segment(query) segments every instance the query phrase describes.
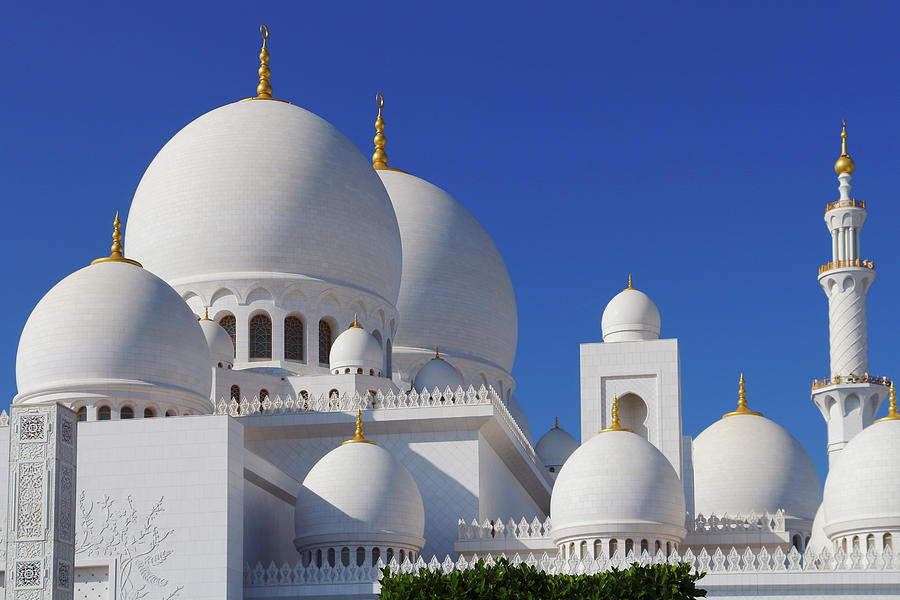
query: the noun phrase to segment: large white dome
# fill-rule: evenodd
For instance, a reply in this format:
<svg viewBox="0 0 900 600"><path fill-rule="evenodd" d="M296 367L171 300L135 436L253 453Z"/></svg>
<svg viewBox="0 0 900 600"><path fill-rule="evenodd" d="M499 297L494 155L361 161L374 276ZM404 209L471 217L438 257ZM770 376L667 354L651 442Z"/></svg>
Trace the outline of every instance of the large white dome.
<svg viewBox="0 0 900 600"><path fill-rule="evenodd" d="M655 303L644 293L636 289L632 288L629 279L629 287L618 294L608 303L603 313L601 320L603 342L630 341L653 339L658 339L660 335L661 320L659 311Z"/></svg>
<svg viewBox="0 0 900 600"><path fill-rule="evenodd" d="M359 442L343 444L331 451L316 463L304 479L297 498L295 517L295 545L299 552L312 547L347 543L364 544L401 544L419 551L424 544L424 506L419 489L407 469L386 450L372 443Z"/></svg>
<svg viewBox="0 0 900 600"><path fill-rule="evenodd" d="M888 420L874 423L852 438L832 463L825 485L823 506L824 532L832 539L839 536L868 532L900 531L900 462L897 458L900 454L900 420Z"/></svg>
<svg viewBox="0 0 900 600"><path fill-rule="evenodd" d="M461 204L443 190L421 179L399 171L377 170L390 195L400 228L403 252L402 280L397 305L401 320L393 343L395 353L401 361L405 352L421 355L438 346L451 358L470 358L510 372L514 362L517 339L517 311L513 287L503 259L492 239L475 217Z"/></svg>
<svg viewBox="0 0 900 600"><path fill-rule="evenodd" d="M707 428L693 441L694 492L695 513L705 515L738 515L774 513L782 508L786 517L802 519L811 522L822 500L822 485L814 464L803 446L786 430L771 420L760 415L738 414L723 418Z"/></svg>
<svg viewBox="0 0 900 600"><path fill-rule="evenodd" d="M625 431L607 431L596 435L576 449L563 466L556 480L551 498L552 538L556 544L580 538L633 535L655 536L680 542L685 536L685 500L682 484L667 458L655 447L639 435Z"/></svg>
<svg viewBox="0 0 900 600"><path fill-rule="evenodd" d="M148 167L135 194L127 224L126 238L129 255L173 285L208 280L249 278L277 273L296 279L310 278L369 292L395 305L400 285L401 249L398 225L391 203L378 176L356 146L328 122L301 108L280 101L252 100L229 104L201 116L177 133L160 151Z"/></svg>
<svg viewBox="0 0 900 600"><path fill-rule="evenodd" d="M80 399L131 398L167 399L194 409L209 408L211 383L210 356L204 335L193 313L179 295L166 283L145 269L123 262L103 262L82 268L56 284L37 304L27 321L20 339L16 363L16 375L19 393L14 402L21 403L58 400L68 402Z"/></svg>

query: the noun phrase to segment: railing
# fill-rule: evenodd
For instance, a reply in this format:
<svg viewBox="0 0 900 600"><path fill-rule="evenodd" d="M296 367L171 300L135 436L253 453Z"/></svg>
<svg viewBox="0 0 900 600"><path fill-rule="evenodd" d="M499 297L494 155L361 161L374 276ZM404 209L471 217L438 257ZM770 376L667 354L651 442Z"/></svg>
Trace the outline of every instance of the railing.
<svg viewBox="0 0 900 600"><path fill-rule="evenodd" d="M697 534L710 534L733 533L756 531L767 531L781 533L785 531L785 519L783 510L780 509L774 513L767 513L763 515L759 515L753 512L747 515L713 515L706 516L699 514L694 520L689 523L691 532Z"/></svg>
<svg viewBox="0 0 900 600"><path fill-rule="evenodd" d="M344 412L360 410L464 406L481 405L492 405L498 415L507 425L528 456L536 461L534 449L494 389L482 386L477 390L471 385L466 391L460 386L454 391L448 387L443 391L436 388L430 392L424 389L422 393L401 391L398 395L391 391L386 394L379 390L376 394L331 396L323 394L318 397L296 398L265 397L261 402L258 398L226 401L223 397L215 405L215 414L236 417L313 412Z"/></svg>
<svg viewBox="0 0 900 600"><path fill-rule="evenodd" d="M549 517L542 522L535 517L529 523L523 516L517 524L511 517L506 523L500 518L492 520L484 519L480 524L476 518L469 524L463 519L458 519L458 526L459 536L457 541L465 541L477 539L517 538L536 538L549 537L551 530L551 522Z"/></svg>
<svg viewBox="0 0 900 600"><path fill-rule="evenodd" d="M815 572L855 572L872 574L879 571L895 572L900 570L900 554L870 550L864 553L857 549L850 553L839 551L832 553L828 549L802 554L793 546L787 554L780 547L770 553L765 547L756 551L747 546L742 553L732 546L727 554L718 546L711 554L704 546L697 555L690 548L681 555L676 549L667 556L661 549L652 555L646 550L636 554L632 549L625 555L620 548L611 558L603 554L595 559L591 557L564 559L558 554L543 553L537 556L531 553L524 557L517 553L508 559L514 566L522 563L551 574L594 574L615 568L624 569L635 563L643 565L687 563L693 572L740 574L738 573L760 573L809 574ZM326 560L322 565L297 563L293 567L285 561L279 568L273 561L266 567L259 563L252 567L245 562L243 576L244 588L279 587L281 592L286 585L327 585L370 582L375 583L381 579L381 569L385 566L380 557L374 566L350 564L345 566L339 561L332 567ZM472 569L481 557L490 565L506 554L487 555L468 559L461 555L456 561L447 556L442 562L435 556L427 563L420 555L414 563L407 559L400 563L395 556L388 565L392 572L415 573L424 568L434 572L448 573ZM861 579L858 587L865 588L867 580Z"/></svg>
<svg viewBox="0 0 900 600"><path fill-rule="evenodd" d="M861 267L873 270L875 269L874 262L870 260L862 259L849 259L845 260L840 260L827 263L819 267L819 275L827 271L834 269L850 267Z"/></svg>
<svg viewBox="0 0 900 600"><path fill-rule="evenodd" d="M812 383L812 390L818 389L832 385L847 384L853 384L864 383L881 385L889 388L892 382L888 377L884 377L872 376L868 374L860 375L851 374L843 376L838 375L833 377L820 380L814 380Z"/></svg>
<svg viewBox="0 0 900 600"><path fill-rule="evenodd" d="M866 205L865 201L858 200L854 198L847 200L842 200L840 199L830 203L826 203L826 212L836 208L853 207L861 208L865 209Z"/></svg>

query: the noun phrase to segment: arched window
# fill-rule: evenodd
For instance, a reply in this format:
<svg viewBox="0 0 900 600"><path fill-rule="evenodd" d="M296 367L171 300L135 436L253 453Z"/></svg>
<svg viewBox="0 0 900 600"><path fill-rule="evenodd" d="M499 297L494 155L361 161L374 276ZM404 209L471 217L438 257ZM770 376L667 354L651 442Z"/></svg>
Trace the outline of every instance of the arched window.
<svg viewBox="0 0 900 600"><path fill-rule="evenodd" d="M390 339L388 339L385 346L385 356L386 365L385 376L388 378L392 378L392 343Z"/></svg>
<svg viewBox="0 0 900 600"><path fill-rule="evenodd" d="M841 550L846 553L847 549L847 539L845 538L844 537L841 541Z"/></svg>
<svg viewBox="0 0 900 600"><path fill-rule="evenodd" d="M580 554L579 558L582 559L586 557L587 553L587 542L583 540L580 544L580 546L579 550Z"/></svg>
<svg viewBox="0 0 900 600"><path fill-rule="evenodd" d="M362 547L358 547L356 553L356 562L357 566L362 566L365 560L365 549Z"/></svg>
<svg viewBox="0 0 900 600"><path fill-rule="evenodd" d="M388 548L386 554L386 559L387 563L390 563L394 556L394 552L393 548Z"/></svg>
<svg viewBox="0 0 900 600"><path fill-rule="evenodd" d="M298 317L292 316L287 316L284 321L284 354L285 360L292 360L299 361L303 360L303 323Z"/></svg>
<svg viewBox="0 0 900 600"><path fill-rule="evenodd" d="M625 553L626 557L630 552L633 552L634 548L634 543L632 539L628 538L625 543Z"/></svg>
<svg viewBox="0 0 900 600"><path fill-rule="evenodd" d="M240 402L241 396L241 391L239 385L233 385L230 389L230 393L231 399Z"/></svg>
<svg viewBox="0 0 900 600"><path fill-rule="evenodd" d="M98 411L98 420L103 421L107 421L111 419L111 410L109 406L101 406Z"/></svg>
<svg viewBox="0 0 900 600"><path fill-rule="evenodd" d="M600 540L595 540L593 547L593 558L596 559L600 558L600 557L602 550L602 545Z"/></svg>
<svg viewBox="0 0 900 600"><path fill-rule="evenodd" d="M654 551L655 553L658 552L661 548L661 542L658 540L655 541Z"/></svg>
<svg viewBox="0 0 900 600"><path fill-rule="evenodd" d="M271 319L265 314L258 314L251 318L249 325L249 358L266 359L272 357L272 330Z"/></svg>
<svg viewBox="0 0 900 600"><path fill-rule="evenodd" d="M329 399L331 400L335 400L340 398L340 394L338 390L336 389L331 389L329 392Z"/></svg>
<svg viewBox="0 0 900 600"><path fill-rule="evenodd" d="M883 546L882 551L892 551L892 533L885 533L883 537Z"/></svg>
<svg viewBox="0 0 900 600"><path fill-rule="evenodd" d="M259 398L261 402L268 398L269 397L269 393L267 389L261 389L259 393Z"/></svg>
<svg viewBox="0 0 900 600"><path fill-rule="evenodd" d="M649 545L648 540L644 539L642 539L640 543L640 547L641 553L646 552L644 551L649 551Z"/></svg>
<svg viewBox="0 0 900 600"><path fill-rule="evenodd" d="M120 411L120 419L134 419L134 412L132 408L128 406L123 406Z"/></svg>
<svg viewBox="0 0 900 600"><path fill-rule="evenodd" d="M77 409L77 418L78 422L87 421L87 407L83 406Z"/></svg>
<svg viewBox="0 0 900 600"><path fill-rule="evenodd" d="M399 562L402 564L404 562L405 558L405 550L401 549L400 552L399 558Z"/></svg>
<svg viewBox="0 0 900 600"><path fill-rule="evenodd" d="M321 549L320 549L316 551L316 561L317 567L321 567L322 565L322 553Z"/></svg>
<svg viewBox="0 0 900 600"><path fill-rule="evenodd" d="M671 553L671 544L670 542L666 542L666 554L668 557Z"/></svg>
<svg viewBox="0 0 900 600"><path fill-rule="evenodd" d="M327 559L329 566L334 567L335 565L335 549L333 548L329 548L327 552Z"/></svg>
<svg viewBox="0 0 900 600"><path fill-rule="evenodd" d="M852 547L854 551L856 551L860 549L860 541L859 536L854 536L852 542Z"/></svg>
<svg viewBox="0 0 900 600"><path fill-rule="evenodd" d="M323 319L319 321L319 364L328 364L332 341L332 330L330 324Z"/></svg>
<svg viewBox="0 0 900 600"><path fill-rule="evenodd" d="M792 545L799 550L800 550L801 537L798 535L794 535L792 539Z"/></svg>
<svg viewBox="0 0 900 600"><path fill-rule="evenodd" d="M377 564L377 563L380 558L380 549L376 547L372 549L372 564L373 566Z"/></svg>
<svg viewBox="0 0 900 600"><path fill-rule="evenodd" d="M155 417L154 409L150 408L145 408L144 411L144 418L151 418Z"/></svg>
<svg viewBox="0 0 900 600"><path fill-rule="evenodd" d="M350 550L347 546L341 549L341 562L344 567L349 566L350 562Z"/></svg>
<svg viewBox="0 0 900 600"><path fill-rule="evenodd" d="M870 552L875 551L875 536L872 534L868 534L867 539L866 537L867 552Z"/></svg>
<svg viewBox="0 0 900 600"><path fill-rule="evenodd" d="M236 350L236 319L234 315L227 314L222 317L219 321L219 325L228 333L232 340L233 344Z"/></svg>
<svg viewBox="0 0 900 600"><path fill-rule="evenodd" d="M165 414L166 417L169 417L176 416L176 414L174 410L167 410Z"/></svg>
<svg viewBox="0 0 900 600"><path fill-rule="evenodd" d="M609 542L609 558L613 558L617 552L618 548L617 540L612 538Z"/></svg>

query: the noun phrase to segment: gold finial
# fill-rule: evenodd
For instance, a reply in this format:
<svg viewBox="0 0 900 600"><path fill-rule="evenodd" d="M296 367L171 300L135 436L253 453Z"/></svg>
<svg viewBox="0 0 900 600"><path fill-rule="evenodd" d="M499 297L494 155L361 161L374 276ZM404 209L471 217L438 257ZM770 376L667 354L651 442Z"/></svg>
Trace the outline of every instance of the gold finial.
<svg viewBox="0 0 900 600"><path fill-rule="evenodd" d="M354 443L362 443L375 444L375 442L370 440L365 439L363 432L361 412L358 408L357 413L355 435L352 439L342 442L342 446L343 445Z"/></svg>
<svg viewBox="0 0 900 600"><path fill-rule="evenodd" d="M876 422L896 420L900 420L900 414L898 414L896 394L893 382L890 384L889 407L887 416L877 420Z"/></svg>
<svg viewBox="0 0 900 600"><path fill-rule="evenodd" d="M388 169L387 164L388 157L385 150L386 139L384 135L384 121L382 115L382 109L384 106L384 99L382 93L376 93L376 102L378 109L377 119L375 123L376 133L374 140L375 150L372 156L373 167L378 170Z"/></svg>
<svg viewBox="0 0 900 600"><path fill-rule="evenodd" d="M842 142L842 151L840 156L837 160L834 167L835 171L838 175L845 174L851 174L855 167L854 161L852 159L849 155L847 148L847 140L846 121L844 120L841 134Z"/></svg>
<svg viewBox="0 0 900 600"><path fill-rule="evenodd" d="M553 429L555 430L559 430L560 428L558 424L558 416L556 416L555 419L555 425Z"/></svg>
<svg viewBox="0 0 900 600"><path fill-rule="evenodd" d="M745 382L744 381L743 374L741 373L739 381L739 397L737 410L723 415L723 418L738 415L755 415L762 416L761 412L752 411L748 409L746 398Z"/></svg>
<svg viewBox="0 0 900 600"><path fill-rule="evenodd" d="M208 305L205 309L204 316L202 320L208 320L206 321L212 320L209 318L208 309Z"/></svg>
<svg viewBox="0 0 900 600"><path fill-rule="evenodd" d="M607 428L600 431L600 433L608 432L613 431L622 431L631 432L632 430L622 427L619 418L618 401L617 394L614 398L612 405L612 415L611 413L612 421L610 427Z"/></svg>
<svg viewBox="0 0 900 600"><path fill-rule="evenodd" d="M268 27L264 24L260 24L260 32L262 39L262 47L259 56L260 62L260 66L258 70L259 82L257 89L257 98L264 99L272 99L272 88L270 83L269 54L267 48L267 40L269 36Z"/></svg>
<svg viewBox="0 0 900 600"><path fill-rule="evenodd" d="M138 262L124 257L124 250L121 242L122 236L120 230L121 225L118 212L116 210L116 215L113 223L114 227L112 238L113 238L113 243L110 249L112 253L107 257L97 258L90 263L95 264L105 262L123 262L135 265L142 268L142 265Z"/></svg>
<svg viewBox="0 0 900 600"><path fill-rule="evenodd" d="M628 284L626 289L634 289L632 285L632 276L629 272L628 277Z"/></svg>
<svg viewBox="0 0 900 600"><path fill-rule="evenodd" d="M354 320L353 322L348 329L351 328L363 328L359 325L358 320L358 313L354 313Z"/></svg>
<svg viewBox="0 0 900 600"><path fill-rule="evenodd" d="M441 360L443 360L440 355L439 350L439 346L436 345L435 350L435 354L434 359Z"/></svg>

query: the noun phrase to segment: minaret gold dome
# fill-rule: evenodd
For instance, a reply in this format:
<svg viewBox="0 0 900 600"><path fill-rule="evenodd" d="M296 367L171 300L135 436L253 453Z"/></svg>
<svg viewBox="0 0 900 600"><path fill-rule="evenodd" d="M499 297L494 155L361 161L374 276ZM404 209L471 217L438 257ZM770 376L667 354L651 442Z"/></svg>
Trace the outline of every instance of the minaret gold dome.
<svg viewBox="0 0 900 600"><path fill-rule="evenodd" d="M842 138L842 151L840 156L837 160L834 167L836 174L851 174L854 170L855 166L854 162L848 153L847 146L847 141L846 122L844 119L841 136Z"/></svg>

